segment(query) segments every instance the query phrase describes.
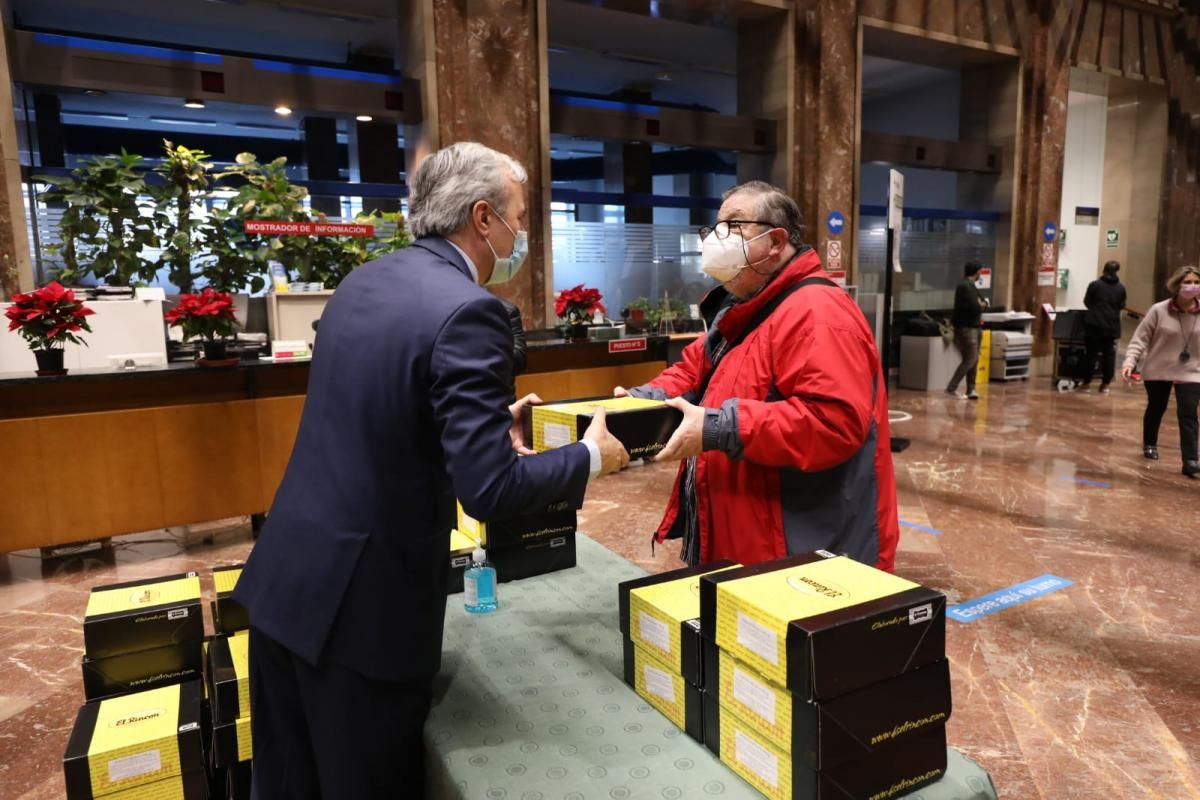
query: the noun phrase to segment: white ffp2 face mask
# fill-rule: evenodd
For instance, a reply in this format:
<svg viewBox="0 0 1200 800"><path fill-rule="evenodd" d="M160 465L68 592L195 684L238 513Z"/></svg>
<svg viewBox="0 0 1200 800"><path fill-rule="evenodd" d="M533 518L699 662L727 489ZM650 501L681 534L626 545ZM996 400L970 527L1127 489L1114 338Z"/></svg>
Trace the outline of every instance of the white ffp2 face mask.
<svg viewBox="0 0 1200 800"><path fill-rule="evenodd" d="M740 271L752 265L748 263L746 245L771 233L767 231L748 240L739 233L732 233L724 239L719 239L715 232L711 232L702 242L701 261L702 270L705 274L722 283L726 283L736 278Z"/></svg>

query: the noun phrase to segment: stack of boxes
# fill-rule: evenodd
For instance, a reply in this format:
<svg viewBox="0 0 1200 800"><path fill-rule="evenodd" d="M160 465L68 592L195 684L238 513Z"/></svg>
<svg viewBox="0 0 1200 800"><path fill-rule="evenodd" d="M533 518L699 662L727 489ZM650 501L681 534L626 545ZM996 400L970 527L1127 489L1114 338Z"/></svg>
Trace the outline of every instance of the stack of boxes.
<svg viewBox="0 0 1200 800"><path fill-rule="evenodd" d="M228 800L249 800L252 754L249 684L249 615L245 608L236 602L232 596L244 565L238 564L213 569L214 596L212 612L216 634L209 643L208 652L207 692L210 699L212 722L210 761L213 773Z"/></svg>
<svg viewBox="0 0 1200 800"><path fill-rule="evenodd" d="M91 591L84 619L84 653L82 667L85 699L91 701L200 678L202 673L202 644L204 635L200 581L195 572L158 578L94 587Z"/></svg>
<svg viewBox="0 0 1200 800"><path fill-rule="evenodd" d="M487 522L481 522L469 517L459 504L457 530L451 532L449 579L447 594L463 592L463 573L470 565L471 555L477 539L487 551L487 557L496 570L498 580L504 582L523 579L576 566L576 538L577 514L569 503L563 502L551 506L540 512Z"/></svg>
<svg viewBox="0 0 1200 800"><path fill-rule="evenodd" d="M720 562L699 567L682 569L625 582L619 585L620 628L624 639L624 678L643 699L697 741L703 741L703 701L704 671L700 613L700 576L739 566L731 562Z"/></svg>
<svg viewBox="0 0 1200 800"><path fill-rule="evenodd" d="M85 616L83 673L86 703L79 712L63 761L68 800L99 798L106 800L204 800L210 797L249 798L249 730L248 661L245 611L230 598L241 566L215 569L214 624L224 634L205 641L200 582L196 572L92 588ZM209 663L208 681L204 675L204 664Z"/></svg>
<svg viewBox="0 0 1200 800"><path fill-rule="evenodd" d="M945 724L951 713L949 667L944 655L945 599L940 593L842 557L821 552L745 567L722 561L625 582L619 586L620 624L625 643L625 679L647 702L719 756L723 762L772 800L855 800L899 797L940 779L946 770Z"/></svg>
<svg viewBox="0 0 1200 800"><path fill-rule="evenodd" d="M951 713L949 669L945 657L945 598L940 593L842 557L820 552L702 576L700 583L700 612L703 656L705 744L731 768L772 800L897 797L940 779L946 771L945 725Z"/></svg>
<svg viewBox="0 0 1200 800"><path fill-rule="evenodd" d="M209 695L211 699L213 726L211 757L214 773L224 773L227 785L226 789L229 800L247 800L253 752L252 742L249 685L249 636L247 630L214 637L209 648Z"/></svg>

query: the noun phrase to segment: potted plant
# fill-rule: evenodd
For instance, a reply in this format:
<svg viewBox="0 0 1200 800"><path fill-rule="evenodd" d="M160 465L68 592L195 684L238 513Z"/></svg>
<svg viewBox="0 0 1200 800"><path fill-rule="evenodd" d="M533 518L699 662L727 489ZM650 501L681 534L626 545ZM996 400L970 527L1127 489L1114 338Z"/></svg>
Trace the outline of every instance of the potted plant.
<svg viewBox="0 0 1200 800"><path fill-rule="evenodd" d="M66 289L56 280L32 293L15 294L5 315L10 321L9 330L19 332L34 352L39 376L65 374L64 361L64 347L67 342L86 346L86 342L76 334L80 332L92 332L86 317L95 313L75 297L73 291Z"/></svg>
<svg viewBox="0 0 1200 800"><path fill-rule="evenodd" d="M156 203L161 228L160 236L163 246L161 261L169 268L168 279L184 293L192 292L193 283L193 258L200 245L205 225L194 217L195 205L204 200L204 193L209 184L209 173L212 168L210 156L203 151L175 145L170 140L163 140L165 155L154 171L164 178L164 184L150 186L149 190Z"/></svg>
<svg viewBox="0 0 1200 800"><path fill-rule="evenodd" d="M111 286L126 286L153 281L158 265L142 256L143 249L159 247L158 226L161 221L158 212L148 206L144 210L138 199L148 191L141 156L123 151L120 156L104 156L87 160L65 177L35 177L36 181L50 184L54 187L39 195L43 202L65 205L59 224L61 245L46 248L61 257L63 265L56 275L59 281L74 284L90 273L99 281Z"/></svg>
<svg viewBox="0 0 1200 800"><path fill-rule="evenodd" d="M596 312L607 313L602 301L602 295L598 289L586 287L582 284L572 288L560 291L555 298L555 314L567 327L569 338L573 341L587 341L587 328Z"/></svg>
<svg viewBox="0 0 1200 800"><path fill-rule="evenodd" d="M236 323L232 295L206 287L200 294L181 294L178 305L166 313L165 320L172 326L182 327L185 338L200 338L203 343L204 358L196 362L203 366L225 366L237 362L236 358L227 358L225 338L232 334Z"/></svg>

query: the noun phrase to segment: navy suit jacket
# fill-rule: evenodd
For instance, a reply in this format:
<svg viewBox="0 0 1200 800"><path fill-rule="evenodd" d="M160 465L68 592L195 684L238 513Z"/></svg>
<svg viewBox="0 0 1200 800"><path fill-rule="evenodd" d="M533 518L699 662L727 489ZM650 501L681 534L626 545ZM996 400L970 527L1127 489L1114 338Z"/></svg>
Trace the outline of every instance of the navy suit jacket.
<svg viewBox="0 0 1200 800"><path fill-rule="evenodd" d="M235 598L248 608L253 626L315 667L327 660L380 680L422 680L434 676L440 664L450 532L455 523L456 496L470 516L486 520L540 509L565 500L581 507L590 471L590 454L582 443L520 459L511 448L508 402L513 340L502 303L475 283L459 253L446 240L429 236L406 249L361 266L343 281L323 312L301 423L287 469L260 537L237 584Z"/></svg>

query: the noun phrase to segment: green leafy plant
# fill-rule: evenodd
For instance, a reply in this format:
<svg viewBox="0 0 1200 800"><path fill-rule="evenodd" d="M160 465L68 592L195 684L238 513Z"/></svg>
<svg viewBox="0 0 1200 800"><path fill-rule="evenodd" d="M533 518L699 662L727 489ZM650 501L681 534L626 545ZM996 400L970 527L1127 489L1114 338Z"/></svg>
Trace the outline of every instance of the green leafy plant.
<svg viewBox="0 0 1200 800"><path fill-rule="evenodd" d="M325 241L314 242L313 257L309 263L314 277L308 280L319 281L332 290L355 268L366 262L407 247L411 242L411 237L406 228L403 215L398 212L383 212L374 210L368 213L359 213L353 221L358 224L371 225L377 230L375 237L322 237Z"/></svg>
<svg viewBox="0 0 1200 800"><path fill-rule="evenodd" d="M215 175L216 180L238 178L242 181L233 197L223 206L212 211L211 224L204 227L203 242L207 255L199 271L211 287L225 292L258 291L265 287L269 260L280 261L293 275L308 264L310 237L249 234L245 232L245 221L257 219L296 222L310 221L303 203L308 194L305 188L291 184L286 175L286 158L281 157L263 165L253 153L239 153L234 166Z"/></svg>
<svg viewBox="0 0 1200 800"><path fill-rule="evenodd" d="M46 250L62 257L63 265L56 276L63 283L76 283L90 272L99 281L110 285L127 286L153 280L158 264L143 257L143 248L159 246L158 219L153 208L142 209L138 198L146 193L145 170L141 168L142 156L122 151L120 156L103 156L87 160L65 177L35 176L36 181L50 184L52 188L42 193L42 202L66 205L60 223L60 244Z"/></svg>
<svg viewBox="0 0 1200 800"><path fill-rule="evenodd" d="M193 284L193 260L204 238L204 222L195 218L195 205L202 200L209 185L209 174L213 166L209 155L205 151L191 149L164 139L165 157L154 170L164 178L164 184L149 187L161 222L160 237L164 247L161 260L169 269L169 280L184 293L190 292Z"/></svg>

